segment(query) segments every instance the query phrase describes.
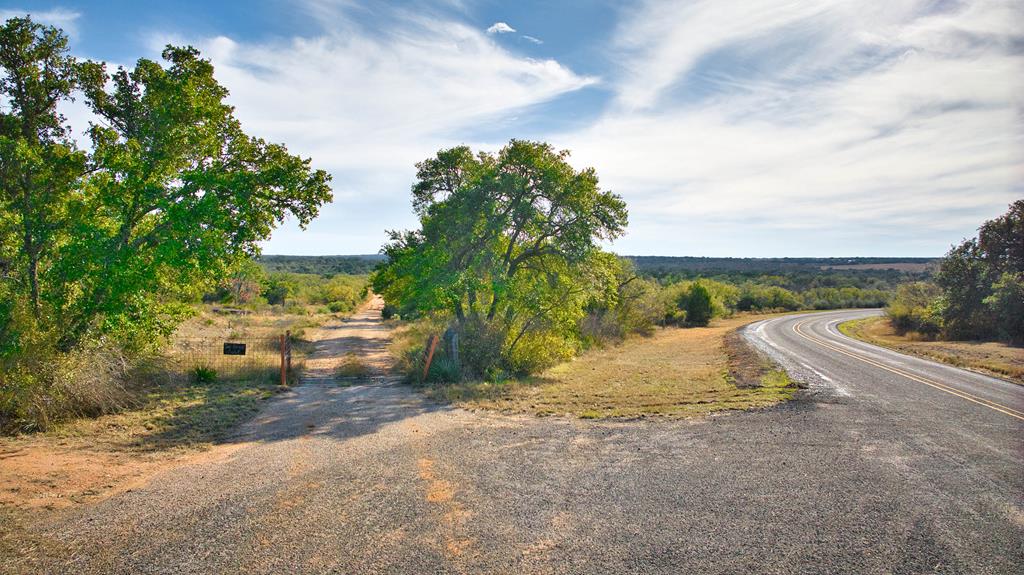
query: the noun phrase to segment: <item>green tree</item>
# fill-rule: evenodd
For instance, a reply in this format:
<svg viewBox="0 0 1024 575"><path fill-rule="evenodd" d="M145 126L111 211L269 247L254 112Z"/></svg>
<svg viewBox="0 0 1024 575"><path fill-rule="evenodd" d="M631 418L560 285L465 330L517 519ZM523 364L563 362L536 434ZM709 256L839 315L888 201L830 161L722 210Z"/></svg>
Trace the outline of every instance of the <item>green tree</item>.
<svg viewBox="0 0 1024 575"><path fill-rule="evenodd" d="M1005 272L993 286L993 293L983 300L995 318L997 331L1002 339L1019 343L1024 342L1024 273L1015 273Z"/></svg>
<svg viewBox="0 0 1024 575"><path fill-rule="evenodd" d="M1016 274L1024 274L1024 200L1018 200L1011 205L1007 213L983 224L976 239L969 239L951 249L941 263L936 279L944 293L943 319L947 337L954 339L983 339L995 337L1018 339L1024 336L1014 328L1016 318L1004 315L1017 305L1014 285ZM992 297L998 289L1000 295Z"/></svg>
<svg viewBox="0 0 1024 575"><path fill-rule="evenodd" d="M697 326L707 326L712 318L713 314L713 303L711 293L703 283L698 281L692 284L687 295L685 308L686 312L686 323Z"/></svg>
<svg viewBox="0 0 1024 575"><path fill-rule="evenodd" d="M225 99L229 92L214 79L213 66L191 47L167 47L162 54L167 65L141 58L133 69L108 74L103 64L78 61L68 53L66 37L58 30L15 17L0 28L0 89L7 107L0 110L0 253L5 265L18 269L16 286L7 288L16 301L29 302L39 328L51 331L63 351L75 348L89 333L108 333L130 341L136 335L168 333L178 316L175 295L214 286L259 250L259 245L287 215L304 227L331 198L328 173L310 168L310 161L289 154L286 147L246 135ZM77 149L58 107L77 90L101 122L90 125L91 154Z"/></svg>
<svg viewBox="0 0 1024 575"><path fill-rule="evenodd" d="M84 188L78 209L89 216L79 220L53 284L74 284L78 297L69 298L66 290L52 303L60 308L66 326L65 345L72 345L100 320L108 322L147 316L147 310L159 310L158 294L178 286L210 283L228 274L239 261L258 255L258 245L289 214L303 227L318 214L318 207L332 198L327 173L311 169L309 160L290 155L284 146L246 135L225 100L229 92L214 79L212 65L192 48L167 47L162 54L169 67L141 58L132 71L121 69L109 76L101 64L90 63L83 67L89 80L83 84L88 104L105 123L90 126L95 170Z"/></svg>
<svg viewBox="0 0 1024 575"><path fill-rule="evenodd" d="M413 205L422 223L419 231L391 232L391 242L383 249L389 260L374 274L374 289L390 301L399 303L403 316L447 310L460 326L484 323L503 334L503 359L523 366L528 353L516 351L535 335L535 342L557 333L551 341L570 342L577 339L578 323L588 302L596 296L615 298L616 258L600 250L599 242L619 237L627 224L626 206L618 196L600 189L594 169L575 170L567 163L568 152L558 152L546 143L513 140L496 154L476 153L464 146L448 149L417 165L417 181L413 188Z"/></svg>
<svg viewBox="0 0 1024 575"><path fill-rule="evenodd" d="M0 109L0 253L5 267L12 268L21 291L27 292L29 305L36 318L40 317L41 277L62 240L68 224L70 199L86 169L86 155L76 147L57 105L69 99L80 82L80 67L68 50L67 39L58 29L37 24L26 18L11 18L0 29L0 100L5 104Z"/></svg>
<svg viewBox="0 0 1024 575"><path fill-rule="evenodd" d="M900 333L914 331L932 337L938 335L942 329L941 305L943 292L936 284L928 282L912 282L898 285L895 295L887 307L886 311L894 328Z"/></svg>

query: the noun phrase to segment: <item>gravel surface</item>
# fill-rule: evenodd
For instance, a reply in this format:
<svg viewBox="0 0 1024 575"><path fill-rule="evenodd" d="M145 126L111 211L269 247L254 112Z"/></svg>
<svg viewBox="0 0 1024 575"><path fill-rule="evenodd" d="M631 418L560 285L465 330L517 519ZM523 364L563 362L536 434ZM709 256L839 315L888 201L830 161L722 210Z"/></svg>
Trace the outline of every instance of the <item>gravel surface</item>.
<svg viewBox="0 0 1024 575"><path fill-rule="evenodd" d="M93 506L38 519L31 529L48 542L37 562L0 567L0 571L62 573L763 573L1019 573L1024 562L1024 483L1021 420L861 362L800 338L789 337L794 322L811 317L819 335L839 314L786 317L747 329L747 336L799 369L812 388L793 401L767 410L687 420L590 421L474 413L429 403L408 388L382 375L368 385L306 384L277 399L254 421L240 430L226 458L172 469L142 487ZM1023 390L1002 390L1019 410ZM949 380L966 377L954 370L940 373ZM909 357L887 358L909 368Z"/></svg>

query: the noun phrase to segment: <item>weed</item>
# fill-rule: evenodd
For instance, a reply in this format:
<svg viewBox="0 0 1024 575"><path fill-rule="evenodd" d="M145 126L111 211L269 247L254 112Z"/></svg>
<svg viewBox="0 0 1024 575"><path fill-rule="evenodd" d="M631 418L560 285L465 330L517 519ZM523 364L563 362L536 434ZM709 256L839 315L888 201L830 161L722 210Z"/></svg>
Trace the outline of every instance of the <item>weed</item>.
<svg viewBox="0 0 1024 575"><path fill-rule="evenodd" d="M192 369L191 374L194 381L198 383L214 383L217 379L217 372L215 369L205 366L197 366Z"/></svg>
<svg viewBox="0 0 1024 575"><path fill-rule="evenodd" d="M336 369L335 373L337 377L361 379L369 376L371 372L369 367L358 355L350 353L346 355Z"/></svg>

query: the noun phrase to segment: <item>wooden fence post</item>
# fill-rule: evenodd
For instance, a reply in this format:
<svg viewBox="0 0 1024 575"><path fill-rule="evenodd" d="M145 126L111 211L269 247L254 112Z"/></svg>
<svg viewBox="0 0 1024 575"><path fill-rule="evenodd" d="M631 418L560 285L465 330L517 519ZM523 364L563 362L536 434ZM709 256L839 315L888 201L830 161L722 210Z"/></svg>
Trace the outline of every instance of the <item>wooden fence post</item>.
<svg viewBox="0 0 1024 575"><path fill-rule="evenodd" d="M291 341L290 330L286 330L285 334L286 346L286 363L287 373L291 374L292 368L292 358Z"/></svg>
<svg viewBox="0 0 1024 575"><path fill-rule="evenodd" d="M437 335L433 335L431 339L427 356L424 368L422 380L425 381L427 377L433 356L439 339Z"/></svg>
<svg viewBox="0 0 1024 575"><path fill-rule="evenodd" d="M286 338L285 334L280 334L280 386L287 386L286 357L286 352L285 348L286 342Z"/></svg>

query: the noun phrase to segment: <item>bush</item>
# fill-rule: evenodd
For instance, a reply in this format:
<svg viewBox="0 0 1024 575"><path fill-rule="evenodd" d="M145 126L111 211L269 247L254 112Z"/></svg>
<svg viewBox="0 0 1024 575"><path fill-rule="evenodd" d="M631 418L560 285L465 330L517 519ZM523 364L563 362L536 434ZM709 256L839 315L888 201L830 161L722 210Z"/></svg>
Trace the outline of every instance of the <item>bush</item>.
<svg viewBox="0 0 1024 575"><path fill-rule="evenodd" d="M686 314L686 323L697 326L707 326L712 318L713 312L712 296L708 289L700 282L695 282L691 287L687 295L685 306Z"/></svg>
<svg viewBox="0 0 1024 575"><path fill-rule="evenodd" d="M432 383L458 383L461 379L461 371L460 366L451 359L447 357L435 355L431 363L427 377L427 382Z"/></svg>
<svg viewBox="0 0 1024 575"><path fill-rule="evenodd" d="M926 282L914 282L900 285L897 289L896 293L886 310L894 329L901 334L912 331L917 332L928 337L936 337L942 330L942 290L937 285Z"/></svg>
<svg viewBox="0 0 1024 575"><path fill-rule="evenodd" d="M568 360L575 356L580 350L575 341L564 337L557 332L529 332L522 336L514 347L507 351L504 361L505 371L519 375L524 375L538 372L557 364Z"/></svg>
<svg viewBox="0 0 1024 575"><path fill-rule="evenodd" d="M391 319L398 315L398 307L391 304L386 303L382 309L382 319L387 320Z"/></svg>
<svg viewBox="0 0 1024 575"><path fill-rule="evenodd" d="M346 313L351 311L355 308L350 302L344 301L332 301L327 306L328 311L332 313Z"/></svg>
<svg viewBox="0 0 1024 575"><path fill-rule="evenodd" d="M205 366L197 366L192 369L191 373L193 380L197 383L212 383L217 380L218 374L215 369Z"/></svg>
<svg viewBox="0 0 1024 575"><path fill-rule="evenodd" d="M475 378L483 378L489 371L506 367L503 361L502 354L505 343L505 334L499 327L484 320L467 319L461 326L459 336L459 360L469 376Z"/></svg>
<svg viewBox="0 0 1024 575"><path fill-rule="evenodd" d="M61 353L43 340L36 340L15 358L8 358L3 367L3 383L0 387L0 431L8 433L43 431L76 417L93 417L121 410L138 403L136 379L140 370L120 349L92 344L88 347L68 353Z"/></svg>

